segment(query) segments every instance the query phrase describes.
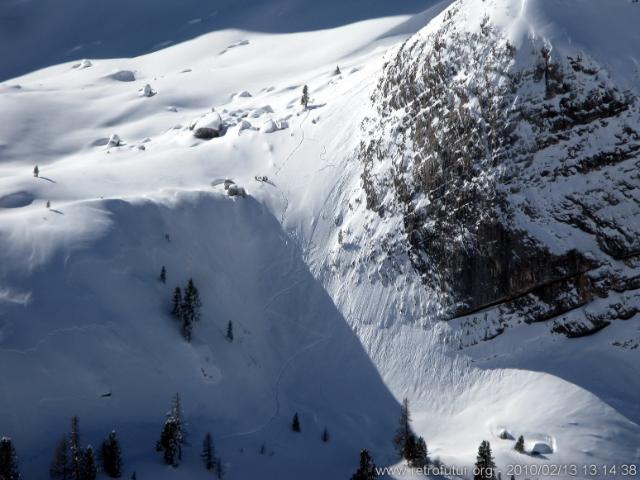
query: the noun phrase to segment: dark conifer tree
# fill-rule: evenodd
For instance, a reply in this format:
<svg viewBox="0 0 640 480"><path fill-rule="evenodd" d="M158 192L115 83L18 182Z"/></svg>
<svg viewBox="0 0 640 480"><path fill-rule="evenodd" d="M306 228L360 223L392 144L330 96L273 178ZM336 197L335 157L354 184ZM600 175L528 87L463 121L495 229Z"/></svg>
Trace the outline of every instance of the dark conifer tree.
<svg viewBox="0 0 640 480"><path fill-rule="evenodd" d="M411 420L409 409L408 399L405 398L401 407L401 412L397 431L393 441L397 451L400 456L405 459L410 459L413 453L415 446L415 436L412 431L410 424Z"/></svg>
<svg viewBox="0 0 640 480"><path fill-rule="evenodd" d="M120 478L122 474L122 469L121 448L115 431L113 431L109 434L108 438L103 441L101 449L102 470L109 476L112 478Z"/></svg>
<svg viewBox="0 0 640 480"><path fill-rule="evenodd" d="M517 440L515 444L514 449L520 453L524 453L524 439L522 435L520 435Z"/></svg>
<svg viewBox="0 0 640 480"><path fill-rule="evenodd" d="M330 438L327 428L325 427L323 431L321 436L321 440L326 443L329 442Z"/></svg>
<svg viewBox="0 0 640 480"><path fill-rule="evenodd" d="M34 177L38 177L39 175L39 167L36 165L34 168L33 173Z"/></svg>
<svg viewBox="0 0 640 480"><path fill-rule="evenodd" d="M358 470L352 475L351 480L374 480L378 476L376 472L376 467L368 451L363 449L360 454L360 462Z"/></svg>
<svg viewBox="0 0 640 480"><path fill-rule="evenodd" d="M53 460L50 466L50 476L55 479L68 480L71 478L69 447L69 442L66 436L63 436L56 447Z"/></svg>
<svg viewBox="0 0 640 480"><path fill-rule="evenodd" d="M167 414L168 419L171 419L175 424L177 429L177 433L176 437L178 442L178 457L180 461L182 458L182 446L185 442L186 438L186 433L181 403L181 397L179 393L176 393L173 399L170 411Z"/></svg>
<svg viewBox="0 0 640 480"><path fill-rule="evenodd" d="M6 437L0 438L0 479L7 480L20 480L21 476L18 469L18 464L16 452L12 440Z"/></svg>
<svg viewBox="0 0 640 480"><path fill-rule="evenodd" d="M219 456L216 460L216 466L217 478L219 479L223 479L223 478L226 473L222 460Z"/></svg>
<svg viewBox="0 0 640 480"><path fill-rule="evenodd" d="M409 459L409 465L416 468L421 468L427 466L429 462L428 455L428 451L426 443L422 437L419 437L413 444L413 450Z"/></svg>
<svg viewBox="0 0 640 480"><path fill-rule="evenodd" d="M265 455L266 451L266 445L263 443L262 442L260 449L260 455Z"/></svg>
<svg viewBox="0 0 640 480"><path fill-rule="evenodd" d="M72 478L75 480L83 480L82 477L83 474L82 469L84 461L83 456L84 456L84 452L80 444L80 437L79 420L77 416L73 416L71 424L71 431L69 439L69 450Z"/></svg>
<svg viewBox="0 0 640 480"><path fill-rule="evenodd" d="M192 321L196 322L200 320L201 316L201 311L202 303L200 298L199 291L195 285L193 279L189 279L188 284L186 290L186 300L189 305L190 309L190 313L192 317Z"/></svg>
<svg viewBox="0 0 640 480"><path fill-rule="evenodd" d="M176 319L181 320L182 318L182 303L183 305L182 293L180 287L176 287L174 291L173 300L173 304L171 313Z"/></svg>
<svg viewBox="0 0 640 480"><path fill-rule="evenodd" d="M96 480L97 470L94 452L92 447L88 446L86 450L83 452L81 469L81 473L80 480Z"/></svg>
<svg viewBox="0 0 640 480"><path fill-rule="evenodd" d="M339 75L341 74L341 70L340 70L339 66L336 66L336 68L334 72L334 75Z"/></svg>
<svg viewBox="0 0 640 480"><path fill-rule="evenodd" d="M163 265L161 269L160 275L159 278L162 283L166 283L166 269L164 265Z"/></svg>
<svg viewBox="0 0 640 480"><path fill-rule="evenodd" d="M201 457L207 470L214 470L216 465L215 458L215 451L212 437L210 433L206 433L203 443L203 447Z"/></svg>
<svg viewBox="0 0 640 480"><path fill-rule="evenodd" d="M226 337L230 342L232 342L234 338L233 329L233 325L231 320L228 321Z"/></svg>
<svg viewBox="0 0 640 480"><path fill-rule="evenodd" d="M474 469L474 480L492 480L497 478L497 472L491 450L490 443L487 441L482 441L479 447L476 461Z"/></svg>
<svg viewBox="0 0 640 480"><path fill-rule="evenodd" d="M292 430L295 432L301 432L301 430L299 418L297 413L295 413L293 417L292 424Z"/></svg>
<svg viewBox="0 0 640 480"><path fill-rule="evenodd" d="M159 450L163 452L163 457L165 464L170 465L174 467L178 467L178 450L179 446L178 435L178 428L174 419L168 418L165 422L158 445Z"/></svg>
<svg viewBox="0 0 640 480"><path fill-rule="evenodd" d="M309 100L309 93L308 86L304 84L301 100L301 104L304 108L306 110L308 106Z"/></svg>

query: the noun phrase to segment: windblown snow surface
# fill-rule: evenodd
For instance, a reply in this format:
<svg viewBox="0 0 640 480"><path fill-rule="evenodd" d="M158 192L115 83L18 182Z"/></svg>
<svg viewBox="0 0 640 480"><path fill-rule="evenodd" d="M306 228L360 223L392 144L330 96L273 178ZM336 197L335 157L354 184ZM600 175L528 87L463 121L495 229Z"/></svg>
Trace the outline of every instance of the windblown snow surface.
<svg viewBox="0 0 640 480"><path fill-rule="evenodd" d="M333 22L325 29L295 28L295 18L282 18L288 26L268 33L234 29L218 30L135 58L80 58L0 83L0 434L14 438L25 478L45 478L55 444L75 414L80 417L83 443L96 445L114 427L122 438L126 478L135 470L139 479L209 478L198 457L201 438L211 430L229 478L327 479L348 478L356 468L360 449L368 448L379 466L398 462L391 442L402 397L410 398L415 430L426 439L431 455L452 466L471 468L480 440L490 440L498 466L506 475L508 465L635 464L640 463L640 356L638 315L592 336L576 339L551 334L542 324L516 326L498 338L461 350L451 347L457 325L436 320L439 298L426 289L406 258L397 265L380 255L375 239L401 234L398 223L367 210L356 152L363 135L361 123L372 112L371 97L384 66L410 34L426 35L447 16L450 2L422 2L422 13L386 16L349 23ZM519 48L532 38L543 38L557 47L588 53L622 86L639 94L640 6L627 0L459 0L458 30L476 29L484 15ZM153 448L173 393L182 394L190 446L179 469L166 468ZM191 344L185 342L169 313L172 290L192 277L200 289L205 307ZM499 439L500 430L550 445L552 452L537 456L515 453L512 440ZM207 141L194 138L192 127L221 122L227 127L224 136ZM246 198L226 196L223 180L232 179L248 193ZM308 110L300 107L301 86L308 84L311 98ZM292 413L299 412L303 432L290 432ZM227 321L235 322L235 342L224 339ZM325 425L332 438L328 444L319 441ZM162 265L167 268L167 284L157 280ZM629 343L625 349L611 345L619 339ZM146 83L154 94L143 95Z"/></svg>

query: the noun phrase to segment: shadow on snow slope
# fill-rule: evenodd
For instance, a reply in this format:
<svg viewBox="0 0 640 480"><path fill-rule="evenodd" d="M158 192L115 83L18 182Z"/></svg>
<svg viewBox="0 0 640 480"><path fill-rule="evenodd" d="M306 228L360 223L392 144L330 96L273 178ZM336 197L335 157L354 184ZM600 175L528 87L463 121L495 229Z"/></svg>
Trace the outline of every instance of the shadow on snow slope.
<svg viewBox="0 0 640 480"><path fill-rule="evenodd" d="M4 262L1 283L24 293L22 303L0 301L0 434L14 437L26 478L44 478L56 443L76 413L80 418L83 442L96 446L113 427L122 437L127 479L135 468L140 478L201 478L207 478L198 455L204 432L212 431L231 478L344 478L355 469L360 448L370 448L380 464L394 460L391 442L399 408L359 342L323 288L312 276L295 246L266 208L251 198L237 200L203 193L181 193L177 202L111 200L84 206L90 215L108 217L97 221L98 238L71 249L61 249L30 273L19 271L18 257ZM172 394L182 393L190 443L178 476L169 473L153 450ZM192 344L182 340L177 322L169 315L173 287L185 285L192 276L203 297L203 318L195 328ZM300 414L302 434L291 433L290 424L294 411ZM227 321L233 320L235 341L225 340ZM326 425L332 441L323 445L319 436ZM165 285L158 277L163 264L168 272ZM51 242L43 232L33 242ZM67 218L80 212L67 207ZM258 454L264 442L268 455Z"/></svg>

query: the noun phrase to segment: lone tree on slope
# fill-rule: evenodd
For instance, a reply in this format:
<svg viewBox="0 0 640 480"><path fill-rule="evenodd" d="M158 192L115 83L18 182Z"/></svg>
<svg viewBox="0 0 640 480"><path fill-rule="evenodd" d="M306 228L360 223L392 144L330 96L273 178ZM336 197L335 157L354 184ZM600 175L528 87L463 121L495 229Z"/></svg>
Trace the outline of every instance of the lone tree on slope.
<svg viewBox="0 0 640 480"><path fill-rule="evenodd" d="M321 437L322 442L326 443L329 442L330 438L327 428L325 427L323 430Z"/></svg>
<svg viewBox="0 0 640 480"><path fill-rule="evenodd" d="M479 447L476 461L474 469L474 480L492 480L498 478L496 467L492 454L490 444L488 441L482 441Z"/></svg>
<svg viewBox="0 0 640 480"><path fill-rule="evenodd" d="M16 452L12 440L6 437L0 438L0 479L7 480L20 480L21 476L18 469L18 464Z"/></svg>
<svg viewBox="0 0 640 480"><path fill-rule="evenodd" d="M227 326L227 330L226 337L231 343L234 339L233 328L233 324L231 320L230 319Z"/></svg>
<svg viewBox="0 0 640 480"><path fill-rule="evenodd" d="M211 433L206 433L203 443L203 448L201 453L201 457L207 470L214 470L216 466L215 454L215 450Z"/></svg>
<svg viewBox="0 0 640 480"><path fill-rule="evenodd" d="M299 419L298 414L297 412L296 412L293 417L291 428L292 428L292 431L297 432L301 432L301 428Z"/></svg>
<svg viewBox="0 0 640 480"><path fill-rule="evenodd" d="M373 480L378 477L376 470L376 466L367 450L362 450L360 454L360 462L358 470L352 475L351 480Z"/></svg>
<svg viewBox="0 0 640 480"><path fill-rule="evenodd" d="M163 265L161 269L160 275L159 278L162 283L166 283L166 269L164 265Z"/></svg>
<svg viewBox="0 0 640 480"><path fill-rule="evenodd" d="M522 435L520 435L517 440L514 447L515 450L520 453L524 453L524 439Z"/></svg>
<svg viewBox="0 0 640 480"><path fill-rule="evenodd" d="M38 165L36 165L33 170L33 174L36 179L39 175L39 169Z"/></svg>
<svg viewBox="0 0 640 480"><path fill-rule="evenodd" d="M308 86L304 85L302 93L301 101L301 105L303 106L305 110L308 108L309 98L309 93Z"/></svg>

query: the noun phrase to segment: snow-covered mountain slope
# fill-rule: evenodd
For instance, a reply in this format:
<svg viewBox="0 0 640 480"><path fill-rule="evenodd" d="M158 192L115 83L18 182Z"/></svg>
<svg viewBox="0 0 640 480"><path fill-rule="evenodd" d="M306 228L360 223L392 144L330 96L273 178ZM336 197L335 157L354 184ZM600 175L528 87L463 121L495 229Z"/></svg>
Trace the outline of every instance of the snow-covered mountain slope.
<svg viewBox="0 0 640 480"><path fill-rule="evenodd" d="M79 58L110 58L138 56L189 40L215 30L235 29L276 33L310 31L337 27L369 19L416 14L437 3L437 0L404 0L400 3L381 0L363 0L312 2L304 0L218 0L211 2L196 0L135 0L86 1L79 3L72 0L57 0L54 9L48 0L7 0L0 3L0 81L44 67Z"/></svg>
<svg viewBox="0 0 640 480"><path fill-rule="evenodd" d="M0 363L0 434L14 437L25 472L37 479L44 475L56 441L72 414L79 414L86 442L96 443L114 426L123 435L127 472L137 469L139 478L206 478L197 455L202 434L211 429L231 478L347 478L355 467L359 448L369 448L380 466L395 462L391 439L401 397L410 397L417 432L424 436L433 455L452 465L471 466L480 440L489 439L504 475L508 465L639 463L638 313L613 321L613 316L635 305L637 266L601 246L611 244L633 252L638 228L636 139L625 127L637 130L637 74L632 61L640 41L631 30L640 8L623 0L612 1L605 10L599 1L465 1L435 3L419 15L378 18L324 30L279 34L221 30L136 58L72 60L0 84ZM553 287L548 297L512 306L505 299L553 270L573 247L578 252L570 266L588 260L593 292L571 311L572 291ZM180 469L166 470L152 450L171 394L182 392L192 444ZM201 289L205 309L189 345L168 313L172 288L192 276ZM488 237L479 235L487 221L500 238L519 231L507 246L539 260L528 273L526 261L495 265L483 276ZM567 191L596 203L589 228L553 213L572 213L563 203ZM501 428L550 445L554 452L539 457L515 453L512 441L498 439ZM569 338L553 328L603 314L611 325L589 337ZM594 121L577 121L563 109L572 101L586 108L592 91L603 95ZM194 138L194 128L223 122L224 136L207 141ZM609 150L630 155L583 171L579 165ZM546 308L544 300L561 309L541 322L527 323L528 315ZM222 182L231 177L249 196L227 198ZM301 414L303 432L299 438L288 429L294 410ZM236 324L236 341L230 344L223 337L227 320ZM309 110L299 107L304 84L312 92ZM333 440L326 446L317 437L326 423ZM444 177L444 194L423 187ZM542 48L549 47L549 62L538 74ZM593 37L596 16L604 29L600 40ZM157 281L161 265L167 266L168 284ZM570 118L557 133L550 125L564 116ZM306 30L292 19L283 31ZM263 441L271 455L258 455ZM152 96L140 95L150 83ZM473 204L459 205L460 194ZM421 175L419 165L434 166ZM39 164L40 179L30 173ZM122 141L109 145L113 133Z"/></svg>

